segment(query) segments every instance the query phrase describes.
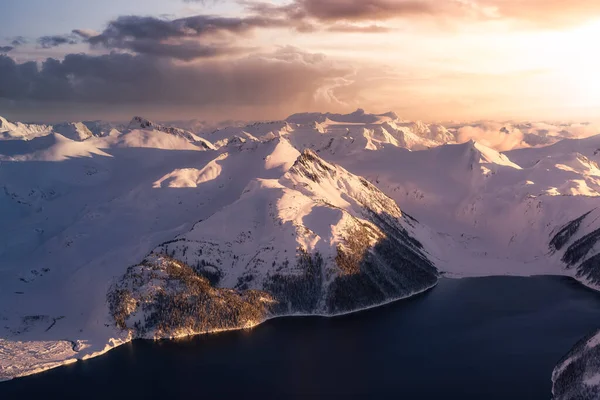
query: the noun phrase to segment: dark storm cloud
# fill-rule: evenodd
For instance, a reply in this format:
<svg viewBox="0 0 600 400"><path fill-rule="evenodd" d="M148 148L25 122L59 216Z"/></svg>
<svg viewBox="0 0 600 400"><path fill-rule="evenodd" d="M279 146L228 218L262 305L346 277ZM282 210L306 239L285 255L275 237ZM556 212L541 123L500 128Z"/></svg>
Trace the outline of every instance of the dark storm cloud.
<svg viewBox="0 0 600 400"><path fill-rule="evenodd" d="M198 37L210 33L214 33L222 31L239 34L247 31L257 25L267 26L265 21L240 18L228 18L199 15L196 16L173 20L165 20L152 17L128 16L123 16L109 22L108 26L101 34L89 38L90 43L107 45L129 39L141 39L164 40L173 38Z"/></svg>
<svg viewBox="0 0 600 400"><path fill-rule="evenodd" d="M340 0L332 1L310 0L297 0L285 5L275 5L268 3L243 0L239 2L245 7L248 15L239 17L226 17L206 15L198 15L173 20L132 15L119 17L109 22L106 28L99 33L82 30L74 30L70 38L74 35L93 46L100 46L110 50L123 50L141 54L173 58L186 61L202 58L210 58L230 54L237 54L246 50L235 44L255 31L262 29L286 28L305 33L321 31L357 33L379 33L388 31L388 28L374 24L360 25L362 21L391 19L403 15L413 15L433 12L429 1L409 0L400 1L384 0ZM54 41L47 39L48 44L62 44L59 37Z"/></svg>
<svg viewBox="0 0 600 400"><path fill-rule="evenodd" d="M38 45L46 49L56 47L63 45L73 45L78 43L77 36L71 34L68 35L59 35L43 36L37 39Z"/></svg>
<svg viewBox="0 0 600 400"><path fill-rule="evenodd" d="M87 31L77 30L73 31L93 46L102 46L109 49L129 50L141 54L170 57L188 61L198 58L214 57L225 54L238 53L243 50L231 44L236 40L226 35L243 36L257 28L287 27L291 22L281 19L266 18L258 16L232 18L199 15L175 20L165 20L153 17L123 16L111 21L103 32L95 35Z"/></svg>
<svg viewBox="0 0 600 400"><path fill-rule="evenodd" d="M186 61L190 61L201 58L209 58L226 55L238 54L248 50L246 49L226 46L210 45L204 45L194 41L186 41L174 44L158 42L148 39L141 39L129 42L127 48L139 54L151 55L154 56L172 58Z"/></svg>
<svg viewBox="0 0 600 400"><path fill-rule="evenodd" d="M310 105L316 94L334 80L352 73L350 69L331 64L324 56L304 53L292 48L286 48L267 55L256 55L232 61L210 60L197 65L172 63L169 59L137 55L112 53L107 55L95 56L83 54L68 54L63 61L48 58L39 68L35 62L20 64L7 56L0 56L0 98L11 100L62 102L122 104L133 103L151 104L220 105L228 106L241 105L268 105L283 102L301 102L305 105Z"/></svg>
<svg viewBox="0 0 600 400"><path fill-rule="evenodd" d="M338 21L365 21L386 20L405 16L409 17L421 15L431 15L441 12L446 6L435 5L434 0L336 0L332 1L314 0L296 0L280 6L265 2L249 0L240 1L249 11L263 15L284 15L291 19L312 19L327 23ZM452 0L448 0L449 4L456 3Z"/></svg>
<svg viewBox="0 0 600 400"><path fill-rule="evenodd" d="M351 0L333 1L311 0L296 0L295 6L310 16L323 21L350 20L383 20L397 17L424 14L431 14L435 11L430 1L406 0Z"/></svg>
<svg viewBox="0 0 600 400"><path fill-rule="evenodd" d="M15 48L12 46L0 46L0 53L7 53L13 50Z"/></svg>

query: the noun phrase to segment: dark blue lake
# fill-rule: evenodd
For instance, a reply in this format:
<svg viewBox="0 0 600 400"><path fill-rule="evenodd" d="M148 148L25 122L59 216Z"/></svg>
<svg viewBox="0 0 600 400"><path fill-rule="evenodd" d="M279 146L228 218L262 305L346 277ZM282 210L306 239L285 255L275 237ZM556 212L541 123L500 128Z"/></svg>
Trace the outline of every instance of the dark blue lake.
<svg viewBox="0 0 600 400"><path fill-rule="evenodd" d="M320 398L343 397L426 399L550 399L551 373L556 362L582 337L600 326L600 295L567 278L553 277L515 278L511 276L456 280L442 279L436 288L420 296L376 309L337 318L291 318L272 320L252 330L223 333L176 341L137 341L119 348L101 357L63 367L37 375L0 383L0 399L118 399L155 398L164 399L261 398Z"/></svg>

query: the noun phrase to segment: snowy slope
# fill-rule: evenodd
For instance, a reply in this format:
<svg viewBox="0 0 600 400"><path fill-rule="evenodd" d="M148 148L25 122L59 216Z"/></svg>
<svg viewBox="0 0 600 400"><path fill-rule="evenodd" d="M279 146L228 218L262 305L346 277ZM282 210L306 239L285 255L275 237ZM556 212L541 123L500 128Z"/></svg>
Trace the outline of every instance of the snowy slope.
<svg viewBox="0 0 600 400"><path fill-rule="evenodd" d="M85 124L80 122L76 123L66 123L55 125L53 127L53 131L62 135L70 139L77 141L83 141L90 138L94 136Z"/></svg>
<svg viewBox="0 0 600 400"><path fill-rule="evenodd" d="M520 161L522 166L512 159L512 152L500 153L477 142L470 141L465 143L444 145L425 151L411 151L393 146L388 146L377 151L354 152L350 158L342 154L332 154L328 157L352 172L361 175L381 189L417 219L439 233L427 246L440 250L436 253L442 262L441 269L454 276L477 276L493 274L510 274L527 275L539 273L575 274L555 257L548 257L550 241L555 230L598 205L596 197L599 191L595 162L568 152L553 159L546 157L542 163ZM537 158L543 149L535 149ZM551 154L555 149L548 148Z"/></svg>
<svg viewBox="0 0 600 400"><path fill-rule="evenodd" d="M261 122L243 126L230 126L215 130L209 133L204 134L203 137L215 144L215 146L220 147L233 143L233 144L246 141L263 141L272 139L276 137L281 137L291 130L291 126L286 121L273 121L265 123Z"/></svg>
<svg viewBox="0 0 600 400"><path fill-rule="evenodd" d="M128 127L129 130L136 129L148 129L166 133L185 139L193 143L206 149L214 149L214 146L208 141L188 131L179 128L163 126L150 121L142 117L136 116L131 121Z"/></svg>
<svg viewBox="0 0 600 400"><path fill-rule="evenodd" d="M252 326L275 316L301 314L333 315L362 309L385 303L426 290L437 282L437 271L424 254L420 243L414 238L417 223L402 214L394 202L370 184L339 167L326 162L307 149L281 179L261 179L251 181L238 201L196 225L191 231L161 245L141 264L131 268L111 290L111 310L122 327L131 329L133 335L147 337L168 337ZM226 307L217 300L229 295L236 306Z"/></svg>
<svg viewBox="0 0 600 400"><path fill-rule="evenodd" d="M127 267L138 262L159 244L190 229L195 223L238 199L249 182L254 179L280 177L293 163L298 153L292 148L283 149L275 142L260 144L254 149L235 149L230 154L207 151L180 138L159 131L133 130L118 137L92 138L80 143L62 137L46 148L0 164L0 181L3 185L0 212L3 228L0 233L0 316L2 320L0 353L16 355L0 357L1 377L7 378L33 372L105 351L127 339L127 335L116 329L106 307L106 295L112 279L124 273ZM75 342L79 351L66 351L74 346ZM186 178L194 175L193 185ZM62 157L65 152L76 156Z"/></svg>
<svg viewBox="0 0 600 400"><path fill-rule="evenodd" d="M312 113L298 114L291 116L284 121L259 122L244 126L233 126L218 129L201 135L218 147L224 146L231 142L248 141L260 141L269 140L275 137L287 137L297 148L311 148L318 152L326 150L330 152L340 151L346 153L353 151L375 150L388 146L401 147L411 149L425 149L456 141L454 135L442 126L438 125L428 125L421 122L411 123L401 121L394 113L389 113L376 115L365 113L363 109L350 114Z"/></svg>
<svg viewBox="0 0 600 400"><path fill-rule="evenodd" d="M327 120L344 123L351 123L372 124L398 120L398 117L395 113L391 112L383 114L373 114L367 113L362 109L358 109L354 112L349 114L317 113L300 113L289 116L286 120L288 122L298 124L307 124L313 122L322 123Z"/></svg>
<svg viewBox="0 0 600 400"><path fill-rule="evenodd" d="M600 163L600 136L589 136L591 126L514 123L482 127L469 124L470 140L465 140L464 125L443 126L401 120L395 113L369 114L360 110L350 114L297 114L284 121L262 122L199 133L155 123L136 116L126 128L100 122L73 123L51 126L15 123L0 119L0 318L0 380L24 375L102 353L136 336L163 337L249 326L279 315L306 314L332 315L376 305L431 287L437 277L432 265L448 276L562 274L598 289ZM538 147L499 152L493 139L499 135L515 135L517 131L541 138L516 141L526 148L535 141ZM187 325L164 317L171 314L186 316L208 309L215 310L201 325L195 317ZM203 301L196 303L177 303L188 290ZM185 304L180 314L172 304Z"/></svg>
<svg viewBox="0 0 600 400"><path fill-rule="evenodd" d="M113 134L118 134L121 127L112 123L103 121L85 121L81 122L89 129L93 136L102 137L107 136Z"/></svg>
<svg viewBox="0 0 600 400"><path fill-rule="evenodd" d="M0 116L0 140L33 140L33 139L46 136L54 132L78 141L82 141L94 136L100 137L108 135L112 133L118 133L117 127L111 123L100 121L68 122L52 125L26 124L19 122L13 123Z"/></svg>

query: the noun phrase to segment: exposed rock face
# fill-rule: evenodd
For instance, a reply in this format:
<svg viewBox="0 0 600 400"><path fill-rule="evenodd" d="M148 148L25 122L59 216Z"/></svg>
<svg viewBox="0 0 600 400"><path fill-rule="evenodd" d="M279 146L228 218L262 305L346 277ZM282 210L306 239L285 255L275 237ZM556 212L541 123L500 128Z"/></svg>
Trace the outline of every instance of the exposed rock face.
<svg viewBox="0 0 600 400"><path fill-rule="evenodd" d="M577 279L596 287L600 284L600 228L599 213L598 209L594 209L571 221L560 228L552 238L550 242L550 249L561 257L560 260L565 264L567 269L575 268ZM553 384L553 399L558 400L590 400L600 398L600 331L581 340L555 367L552 378Z"/></svg>
<svg viewBox="0 0 600 400"><path fill-rule="evenodd" d="M321 159L314 152L307 150L297 160L290 170L279 180L261 180L251 183L240 200L205 221L198 223L190 232L160 246L141 264L130 268L127 273L109 292L109 303L117 324L141 337L167 337L251 326L275 316L302 314L334 315L371 307L411 295L431 287L437 282L437 270L425 255L420 244L414 237L421 228L418 223L402 213L395 203L367 181Z"/></svg>
<svg viewBox="0 0 600 400"><path fill-rule="evenodd" d="M569 269L575 267L577 272L577 278L581 279L590 284L596 285L600 284L600 226L598 218L600 213L596 208L567 224L559 229L550 242L550 249L557 252L561 251L562 255L561 260Z"/></svg>
<svg viewBox="0 0 600 400"><path fill-rule="evenodd" d="M564 245L568 243L572 238L579 230L582 222L590 213L591 211L572 221L571 221L561 228L558 232L552 239L550 243L551 249L557 251L562 249Z"/></svg>
<svg viewBox="0 0 600 400"><path fill-rule="evenodd" d="M600 331L583 339L575 345L573 349L561 360L555 368L552 376L553 386L553 400L594 400L600 398Z"/></svg>

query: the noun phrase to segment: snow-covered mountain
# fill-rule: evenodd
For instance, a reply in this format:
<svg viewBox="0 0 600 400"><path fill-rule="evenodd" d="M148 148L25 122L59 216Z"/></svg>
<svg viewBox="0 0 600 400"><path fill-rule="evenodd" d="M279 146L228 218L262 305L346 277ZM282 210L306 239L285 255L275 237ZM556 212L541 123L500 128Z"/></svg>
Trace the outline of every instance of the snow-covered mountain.
<svg viewBox="0 0 600 400"><path fill-rule="evenodd" d="M559 255L562 262L570 269L574 269L578 278L584 281L591 286L597 287L600 283L600 210L596 207L577 218L560 227L550 242L550 248Z"/></svg>
<svg viewBox="0 0 600 400"><path fill-rule="evenodd" d="M77 141L83 141L90 138L95 135L93 134L84 123L79 122L77 123L66 123L55 125L53 127L53 131L62 135L70 139Z"/></svg>
<svg viewBox="0 0 600 400"><path fill-rule="evenodd" d="M91 135L98 137L102 137L107 136L113 134L119 134L123 128L119 125L108 122L102 121L83 121L82 124L84 124L88 130L93 134Z"/></svg>
<svg viewBox="0 0 600 400"><path fill-rule="evenodd" d="M398 117L395 113L391 112L383 114L373 114L367 113L362 109L358 109L354 112L349 114L317 113L300 113L289 116L286 120L291 123L302 124L308 124L313 122L322 123L326 122L328 120L343 123L348 123L371 124L393 121L397 121Z"/></svg>
<svg viewBox="0 0 600 400"><path fill-rule="evenodd" d="M131 121L128 127L129 130L134 129L149 129L166 133L185 139L207 149L214 149L213 145L208 141L188 131L179 128L163 126L148 120L142 117L136 116Z"/></svg>
<svg viewBox="0 0 600 400"><path fill-rule="evenodd" d="M0 295L0 380L24 375L102 353L137 336L166 337L251 326L274 316L302 314L333 315L365 308L417 293L436 284L438 271L449 277L552 274L572 276L593 288L598 288L600 167L600 136L588 135L590 127L526 123L480 124L446 126L401 120L395 113L371 114L359 110L350 114L296 114L283 121L259 122L204 132L196 132L135 117L127 127L100 122L34 125L0 121ZM524 140L523 132L541 137Z"/></svg>
<svg viewBox="0 0 600 400"><path fill-rule="evenodd" d="M145 261L129 269L122 279L115 284L109 295L111 309L120 326L131 329L136 336L155 337L168 337L252 326L274 316L301 314L333 315L362 309L385 303L420 292L433 286L437 280L437 271L424 254L422 246L415 237L421 228L415 220L402 214L395 203L372 185L338 166L327 163L310 150L305 150L281 178L252 180L240 199L207 219L196 224L192 230L157 247ZM284 139L272 139L286 149L277 151L291 152L291 145Z"/></svg>
<svg viewBox="0 0 600 400"><path fill-rule="evenodd" d="M35 137L47 135L51 129L52 126L35 124L26 124L19 122L13 123L0 116L0 140L27 140Z"/></svg>
<svg viewBox="0 0 600 400"><path fill-rule="evenodd" d="M100 137L108 135L112 133L119 133L116 125L102 121L67 122L51 125L16 123L11 122L0 116L0 140L32 140L36 138L47 136L51 133L58 133L68 138L78 141L82 141L94 136Z"/></svg>

